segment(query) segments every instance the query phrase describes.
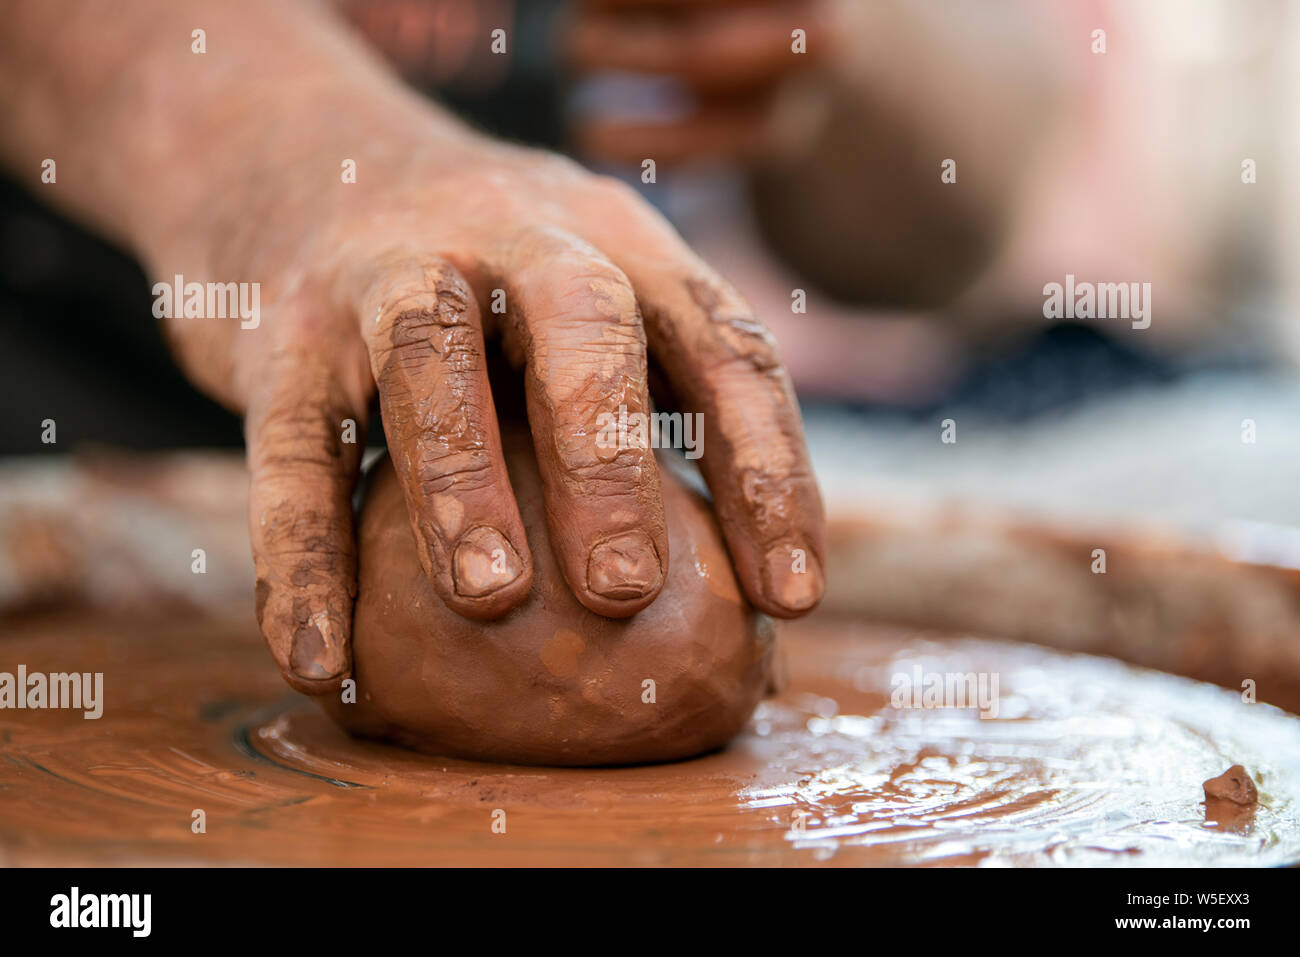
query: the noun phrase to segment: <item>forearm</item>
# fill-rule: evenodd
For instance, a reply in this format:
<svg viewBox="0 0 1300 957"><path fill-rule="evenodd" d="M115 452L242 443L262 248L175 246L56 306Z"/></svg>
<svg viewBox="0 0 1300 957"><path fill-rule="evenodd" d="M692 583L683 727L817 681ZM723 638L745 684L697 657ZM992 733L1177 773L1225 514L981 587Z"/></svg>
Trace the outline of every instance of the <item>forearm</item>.
<svg viewBox="0 0 1300 957"><path fill-rule="evenodd" d="M453 119L415 100L324 5L304 0L199 2L195 0L136 0L118 5L62 0L15 2L0 3L6 29L0 37L0 159L20 181L39 189L42 162L49 157L57 163L57 180L41 197L154 262L191 236L229 235L258 205L258 198L293 189L317 188L335 178L345 157L361 161L358 151L382 149L382 139L367 132L398 125L416 136L451 143L468 136ZM321 148L332 137L340 142L340 155L315 183L285 183L273 173L293 158ZM193 52L194 30L203 30L207 53Z"/></svg>

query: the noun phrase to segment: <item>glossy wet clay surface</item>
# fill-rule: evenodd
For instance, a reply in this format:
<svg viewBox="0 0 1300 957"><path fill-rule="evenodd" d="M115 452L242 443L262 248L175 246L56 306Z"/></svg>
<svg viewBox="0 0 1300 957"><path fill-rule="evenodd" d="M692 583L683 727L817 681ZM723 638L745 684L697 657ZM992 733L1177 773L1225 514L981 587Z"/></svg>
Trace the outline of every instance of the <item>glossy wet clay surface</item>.
<svg viewBox="0 0 1300 957"><path fill-rule="evenodd" d="M351 739L280 683L251 622L131 622L62 615L7 625L0 641L0 672L103 671L105 711L98 721L71 710L0 710L0 864L819 864L828 865L1275 864L1300 862L1300 719L1230 692L1111 662L1025 646L823 622L784 627L788 687L761 707L742 736L724 751L673 765L608 769L545 769L445 760ZM923 679L948 673L997 676L997 718L981 719L977 709L896 708L890 698L901 674ZM1235 764L1243 764L1258 786L1258 806L1206 808L1201 784ZM193 833L200 809L207 831Z"/></svg>

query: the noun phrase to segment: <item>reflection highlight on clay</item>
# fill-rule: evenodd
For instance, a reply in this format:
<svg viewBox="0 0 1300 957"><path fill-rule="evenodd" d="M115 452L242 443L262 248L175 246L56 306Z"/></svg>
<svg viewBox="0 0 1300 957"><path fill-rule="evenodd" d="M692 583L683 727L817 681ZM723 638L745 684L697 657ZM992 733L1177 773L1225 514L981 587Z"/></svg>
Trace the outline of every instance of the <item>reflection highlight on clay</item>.
<svg viewBox="0 0 1300 957"><path fill-rule="evenodd" d="M861 667L850 676L855 692L888 691L882 682L892 667L922 652L931 664L962 669L983 659L1003 662L1002 720L981 720L978 710L903 710L886 705L868 713L826 713L825 699L811 696L763 704L754 720L767 729L766 739L784 745L783 762L807 769L794 781L745 788L740 797L747 808L767 810L792 846L825 856L850 848L891 846L890 858L907 863L1054 864L1140 863L1150 865L1206 863L1227 864L1294 859L1300 840L1293 802L1300 780L1300 738L1295 719L1266 706L1246 705L1233 693L1106 660L968 641L916 643L882 667ZM1201 780L1228 764L1248 763L1275 793L1291 795L1285 801L1245 806L1222 800L1201 801Z"/></svg>

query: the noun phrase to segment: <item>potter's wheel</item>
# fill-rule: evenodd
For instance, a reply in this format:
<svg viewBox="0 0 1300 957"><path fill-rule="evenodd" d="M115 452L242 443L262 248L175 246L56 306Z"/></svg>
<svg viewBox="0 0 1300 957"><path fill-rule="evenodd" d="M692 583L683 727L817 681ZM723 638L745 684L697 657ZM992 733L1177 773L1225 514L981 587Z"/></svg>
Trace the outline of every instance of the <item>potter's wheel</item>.
<svg viewBox="0 0 1300 957"><path fill-rule="evenodd" d="M25 622L0 641L0 670L104 670L106 709L98 722L67 712L0 711L0 864L274 863L279 864L945 864L1262 865L1300 862L1300 719L1223 690L1101 659L1079 658L1031 646L953 639L851 625L799 624L786 628L789 687L760 709L743 737L722 753L669 766L592 770L551 770L447 761L348 738L309 702L284 694L250 623L133 624L69 616ZM998 718L982 721L975 711L891 708L891 680L917 666L928 673L996 672L999 680ZM1237 762L1246 766L1260 787L1255 815L1206 814L1200 783ZM206 812L206 834L190 830L195 808ZM497 810L504 811L505 834L492 830Z"/></svg>

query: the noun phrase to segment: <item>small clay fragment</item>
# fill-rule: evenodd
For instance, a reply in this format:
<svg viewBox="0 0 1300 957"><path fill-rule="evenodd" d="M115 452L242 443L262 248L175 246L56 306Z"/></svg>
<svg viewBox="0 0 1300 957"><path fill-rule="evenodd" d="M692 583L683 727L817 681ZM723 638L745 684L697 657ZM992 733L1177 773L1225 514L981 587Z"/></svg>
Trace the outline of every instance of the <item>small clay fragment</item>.
<svg viewBox="0 0 1300 957"><path fill-rule="evenodd" d="M1221 775L1204 782L1203 787L1206 801L1225 800L1242 806L1255 805L1258 800L1258 792L1255 784L1242 765L1234 765Z"/></svg>
<svg viewBox="0 0 1300 957"><path fill-rule="evenodd" d="M521 425L502 422L502 439L507 467L534 558L534 583L522 605L496 621L474 621L451 612L431 587L419 561L407 507L388 459L372 470L359 524L359 592L355 608L353 648L356 703L343 703L333 694L319 700L333 718L354 732L446 756L527 764L596 765L659 762L684 758L718 748L737 734L773 683L773 624L744 601L711 506L661 462L661 483L671 559L662 590L653 604L629 618L616 620L594 614L576 600L552 553L539 474L530 436ZM612 572L623 572L612 554Z"/></svg>

